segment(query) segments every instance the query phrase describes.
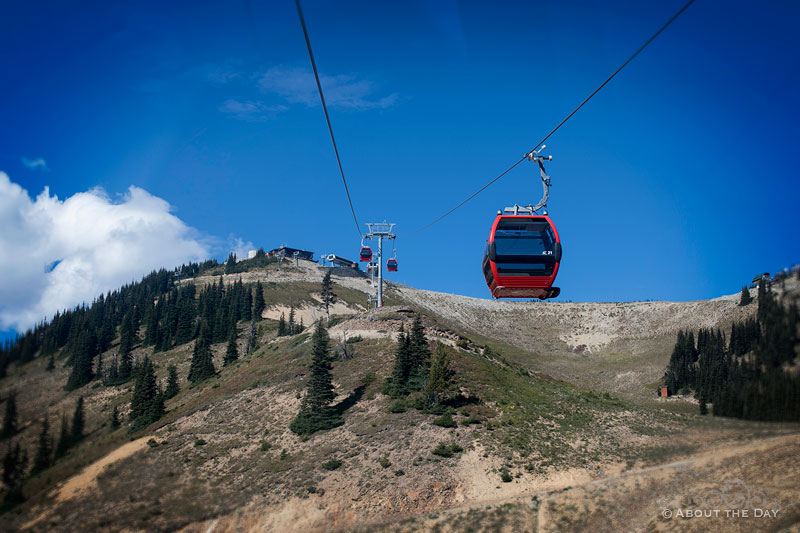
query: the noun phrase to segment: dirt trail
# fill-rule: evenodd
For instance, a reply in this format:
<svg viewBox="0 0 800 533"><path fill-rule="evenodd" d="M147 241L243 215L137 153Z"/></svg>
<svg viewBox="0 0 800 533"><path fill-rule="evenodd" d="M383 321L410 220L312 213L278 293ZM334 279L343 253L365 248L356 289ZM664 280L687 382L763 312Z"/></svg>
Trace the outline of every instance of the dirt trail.
<svg viewBox="0 0 800 533"><path fill-rule="evenodd" d="M152 437L148 436L127 443L113 451L104 457L88 466L82 471L68 480L61 488L56 495L56 501L60 503L64 501L78 497L81 492L93 489L97 484L97 478L102 472L105 467L113 463L131 456L140 450L145 448L146 444Z"/></svg>
<svg viewBox="0 0 800 533"><path fill-rule="evenodd" d="M154 437L147 436L127 443L114 450L102 458L86 467L81 472L70 478L59 488L55 489L49 494L55 498L55 504L60 504L78 497L96 488L98 477L108 465L127 458L146 447L149 440ZM48 519L57 507L56 505L37 513L34 509L35 518L21 527L22 531L28 529Z"/></svg>

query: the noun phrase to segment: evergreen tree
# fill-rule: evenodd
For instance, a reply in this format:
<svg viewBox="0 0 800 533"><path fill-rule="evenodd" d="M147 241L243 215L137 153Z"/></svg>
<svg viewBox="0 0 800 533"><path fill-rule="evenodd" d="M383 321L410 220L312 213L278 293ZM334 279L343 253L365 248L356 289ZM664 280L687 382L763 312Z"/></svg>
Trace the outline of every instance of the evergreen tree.
<svg viewBox="0 0 800 533"><path fill-rule="evenodd" d="M8 439L17 433L19 429L18 424L18 412L16 403L17 391L12 389L8 394L5 407L2 431L0 431L0 439Z"/></svg>
<svg viewBox="0 0 800 533"><path fill-rule="evenodd" d="M210 334L207 324L202 323L200 333L196 341L190 366L188 378L192 383L198 383L216 374L216 370L213 363L213 359L210 347L210 342L209 338Z"/></svg>
<svg viewBox="0 0 800 533"><path fill-rule="evenodd" d="M110 317L106 317L103 322L98 338L99 350L103 352L107 351L110 347L115 335L113 322L111 321Z"/></svg>
<svg viewBox="0 0 800 533"><path fill-rule="evenodd" d="M70 447L70 436L67 417L64 413L62 417L59 436L56 446L55 453L55 458L57 459L64 456Z"/></svg>
<svg viewBox="0 0 800 533"><path fill-rule="evenodd" d="M252 311L253 303L252 291L249 287L243 290L243 299L242 303L241 316L242 320L247 321L251 321L253 318L253 309Z"/></svg>
<svg viewBox="0 0 800 533"><path fill-rule="evenodd" d="M308 435L318 431L332 428L342 424L343 420L331 405L335 397L332 381L331 366L329 351L329 335L320 320L312 337L312 361L310 367L310 374L307 386L307 390L302 402L300 411L290 425L291 430L300 435Z"/></svg>
<svg viewBox="0 0 800 533"><path fill-rule="evenodd" d="M322 305L326 312L327 319L330 320L330 306L336 303L337 299L337 295L333 291L333 283L331 277L331 271L327 270L323 278L321 288L321 297Z"/></svg>
<svg viewBox="0 0 800 533"><path fill-rule="evenodd" d="M132 355L129 351L124 353L121 349L118 355L120 361L117 373L118 380L121 384L127 381L131 378L133 371L133 360Z"/></svg>
<svg viewBox="0 0 800 533"><path fill-rule="evenodd" d="M424 395L429 405L433 405L443 403L454 390L454 372L450 366L450 358L446 348L442 343L437 342L434 352L430 369L429 377L424 390Z"/></svg>
<svg viewBox="0 0 800 533"><path fill-rule="evenodd" d="M707 404L705 398L701 397L699 405L699 411L701 415L705 415L708 414Z"/></svg>
<svg viewBox="0 0 800 533"><path fill-rule="evenodd" d="M287 326L287 331L288 335L292 335L296 334L295 313L294 308L295 307L291 306Z"/></svg>
<svg viewBox="0 0 800 533"><path fill-rule="evenodd" d="M28 460L26 452L20 448L19 442L9 446L9 448L3 460L3 474L2 478L6 491L4 502L7 505L12 505L23 501L22 486L25 476L25 472Z"/></svg>
<svg viewBox="0 0 800 533"><path fill-rule="evenodd" d="M165 408L165 396L159 385L156 385L156 393L151 403L146 416L148 424L156 421L163 417L166 411Z"/></svg>
<svg viewBox="0 0 800 533"><path fill-rule="evenodd" d="M231 252L225 264L225 273L227 274L234 273L236 265L237 259L235 253Z"/></svg>
<svg viewBox="0 0 800 533"><path fill-rule="evenodd" d="M266 308L263 291L263 287L259 279L256 286L253 308L253 318L257 321L261 320L263 312Z"/></svg>
<svg viewBox="0 0 800 533"><path fill-rule="evenodd" d="M178 345L184 344L188 342L192 339L194 332L194 323L195 311L193 302L184 300L180 305L179 317L175 337L175 344Z"/></svg>
<svg viewBox="0 0 800 533"><path fill-rule="evenodd" d="M117 405L114 405L111 413L110 420L110 424L112 431L120 427L121 423L119 419L118 409Z"/></svg>
<svg viewBox="0 0 800 533"><path fill-rule="evenodd" d="M65 390L70 391L79 388L89 383L94 378L93 365L94 351L92 347L93 338L84 330L80 335L76 344L74 362Z"/></svg>
<svg viewBox="0 0 800 533"><path fill-rule="evenodd" d="M133 313L129 310L124 316L120 330L120 337L119 354L123 357L130 353L135 341L135 335L133 319Z"/></svg>
<svg viewBox="0 0 800 533"><path fill-rule="evenodd" d="M52 463L52 440L49 434L49 425L47 417L45 416L39 437L38 444L32 468L31 475L34 475L47 469Z"/></svg>
<svg viewBox="0 0 800 533"><path fill-rule="evenodd" d="M424 329L420 316L417 314L413 323L409 336L409 356L411 364L411 374L409 380L409 385L412 390L422 390L429 372L431 355Z"/></svg>
<svg viewBox="0 0 800 533"><path fill-rule="evenodd" d="M79 396L73 416L72 421L70 435L70 446L73 446L80 442L84 437L85 416L84 409L84 396Z"/></svg>
<svg viewBox="0 0 800 533"><path fill-rule="evenodd" d="M145 427L161 418L164 413L164 396L157 383L153 364L149 357L145 357L138 371L133 395L131 401L131 406L130 417L133 422L132 430L134 431Z"/></svg>
<svg viewBox="0 0 800 533"><path fill-rule="evenodd" d="M165 400L167 400L177 396L180 391L179 380L177 371L177 367L174 365L169 365L167 371L168 369L168 376L167 385L164 394Z"/></svg>
<svg viewBox="0 0 800 533"><path fill-rule="evenodd" d="M55 369L55 366L54 355L51 354L48 359L48 362L46 366L45 370L49 372Z"/></svg>
<svg viewBox="0 0 800 533"><path fill-rule="evenodd" d="M750 292L746 285L742 287L742 288L739 306L745 306L752 302L752 298Z"/></svg>
<svg viewBox="0 0 800 533"><path fill-rule="evenodd" d="M412 370L411 349L409 336L405 334L401 325L398 337L396 351L394 366L391 374L384 384L382 391L386 394L393 398L398 398L409 394L409 380Z"/></svg>
<svg viewBox="0 0 800 533"><path fill-rule="evenodd" d="M278 324L277 336L285 336L288 334L287 331L287 327L284 313L282 313L280 318Z"/></svg>
<svg viewBox="0 0 800 533"><path fill-rule="evenodd" d="M229 335L227 348L223 363L224 367L238 360L237 335L237 330L235 326L233 326L230 331Z"/></svg>

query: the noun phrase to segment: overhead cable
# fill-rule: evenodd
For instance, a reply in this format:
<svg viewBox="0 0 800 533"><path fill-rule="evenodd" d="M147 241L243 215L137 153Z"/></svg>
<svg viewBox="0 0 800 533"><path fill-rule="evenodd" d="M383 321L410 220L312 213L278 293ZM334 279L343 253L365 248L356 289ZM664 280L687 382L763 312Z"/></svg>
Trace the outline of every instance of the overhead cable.
<svg viewBox="0 0 800 533"><path fill-rule="evenodd" d="M689 0L664 24L600 85L571 112L554 128L530 150L517 161L497 176L454 207L431 222L411 232L404 235L408 236L420 232L432 226L446 217L461 207L504 176L514 168L527 159L529 154L537 149L559 129L624 68L640 53L650 44L669 26L695 1Z"/></svg>
<svg viewBox="0 0 800 533"><path fill-rule="evenodd" d="M325 100L311 46L310 40L299 0L295 0L298 13L308 51L309 56L320 98L337 161L349 205L359 236L363 237L355 212L338 150Z"/></svg>

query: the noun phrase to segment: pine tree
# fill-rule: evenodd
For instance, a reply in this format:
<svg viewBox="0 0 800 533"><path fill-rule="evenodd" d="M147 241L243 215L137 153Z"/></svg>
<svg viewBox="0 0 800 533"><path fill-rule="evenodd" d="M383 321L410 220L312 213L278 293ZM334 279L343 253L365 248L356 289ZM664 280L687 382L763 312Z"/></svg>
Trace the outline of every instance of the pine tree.
<svg viewBox="0 0 800 533"><path fill-rule="evenodd" d="M752 298L749 289L745 286L742 287L742 288L739 306L745 306L752 302Z"/></svg>
<svg viewBox="0 0 800 533"><path fill-rule="evenodd" d="M117 373L118 380L121 384L127 381L131 378L133 371L133 360L132 355L129 351L125 352L120 349L118 356L120 361Z"/></svg>
<svg viewBox="0 0 800 533"><path fill-rule="evenodd" d="M47 417L45 415L39 437L37 449L32 468L31 475L34 475L47 469L52 463L52 440L49 434L49 425Z"/></svg>
<svg viewBox="0 0 800 533"><path fill-rule="evenodd" d="M227 348L223 364L225 366L234 362L238 359L237 334L237 330L235 326L233 326L230 331L229 335Z"/></svg>
<svg viewBox="0 0 800 533"><path fill-rule="evenodd" d="M194 331L193 323L195 315L194 302L184 301L180 305L180 309L175 338L175 344L178 345L184 344L188 342L192 339Z"/></svg>
<svg viewBox="0 0 800 533"><path fill-rule="evenodd" d="M252 311L253 303L252 290L249 288L245 288L243 294L243 299L242 303L241 316L242 320L247 321L251 321L253 318L253 309Z"/></svg>
<svg viewBox="0 0 800 533"><path fill-rule="evenodd" d="M383 392L393 398L398 398L407 395L409 391L409 380L412 370L412 366L409 335L405 334L401 325L398 337L396 350L395 361L392 373L384 384Z"/></svg>
<svg viewBox="0 0 800 533"><path fill-rule="evenodd" d="M450 359L446 348L442 343L437 342L434 352L429 375L424 392L425 398L431 406L443 402L449 394L453 392L454 388L453 380L454 376L454 372L450 366Z"/></svg>
<svg viewBox="0 0 800 533"><path fill-rule="evenodd" d="M106 317L103 322L98 338L99 348L100 352L106 352L110 347L115 335L114 326L110 318L111 317Z"/></svg>
<svg viewBox="0 0 800 533"><path fill-rule="evenodd" d="M158 385L156 385L156 394L152 400L146 415L147 424L157 421L165 415L165 398L164 393Z"/></svg>
<svg viewBox="0 0 800 533"><path fill-rule="evenodd" d="M312 360L306 394L303 399L300 411L290 425L291 430L300 435L308 435L318 431L332 428L342 424L343 420L331 405L335 397L332 381L331 366L329 351L329 335L320 320L312 337Z"/></svg>
<svg viewBox="0 0 800 533"><path fill-rule="evenodd" d="M93 338L84 330L80 335L76 344L74 362L68 381L65 388L68 391L74 390L88 384L94 378L93 367L93 360L94 356L92 346Z"/></svg>
<svg viewBox="0 0 800 533"><path fill-rule="evenodd" d="M110 420L110 424L112 431L120 427L121 423L119 419L118 409L117 405L114 405L111 413Z"/></svg>
<svg viewBox="0 0 800 533"><path fill-rule="evenodd" d="M226 274L234 273L237 260L236 253L231 252L225 264L225 270L224 268Z"/></svg>
<svg viewBox="0 0 800 533"><path fill-rule="evenodd" d="M124 359L124 356L129 354L135 341L135 334L133 322L133 315L131 311L129 311L124 315L120 331L120 338L119 353Z"/></svg>
<svg viewBox="0 0 800 533"><path fill-rule="evenodd" d="M263 312L266 308L263 291L263 287L259 279L256 286L254 301L253 314L253 318L257 321L261 320Z"/></svg>
<svg viewBox="0 0 800 533"><path fill-rule="evenodd" d="M277 336L286 336L287 334L287 327L284 313L281 313L281 316L279 320L278 325Z"/></svg>
<svg viewBox="0 0 800 533"><path fill-rule="evenodd" d="M167 371L168 369L168 376L167 385L164 394L165 400L167 400L177 396L180 391L179 380L177 372L177 367L174 365L169 365Z"/></svg>
<svg viewBox="0 0 800 533"><path fill-rule="evenodd" d="M4 502L7 505L12 505L23 501L22 486L25 476L25 472L28 460L26 452L20 448L19 442L9 446L9 448L3 460L3 473L2 478L6 491Z"/></svg>
<svg viewBox="0 0 800 533"><path fill-rule="evenodd" d="M411 363L411 374L409 380L409 385L412 390L422 390L429 372L431 355L424 329L420 316L416 314L409 336L409 355Z"/></svg>
<svg viewBox="0 0 800 533"><path fill-rule="evenodd" d="M132 429L134 431L141 429L161 418L164 413L164 396L157 383L153 363L148 357L145 357L139 370L138 371L133 395L131 401L131 406L130 417L133 422Z"/></svg>
<svg viewBox="0 0 800 533"><path fill-rule="evenodd" d="M295 317L295 313L294 308L295 307L291 306L287 325L287 329L288 335L294 335L296 332Z"/></svg>
<svg viewBox="0 0 800 533"><path fill-rule="evenodd" d="M12 389L7 396L6 401L2 431L0 431L0 439L8 439L17 433L19 429L18 424L18 413L16 401L17 391Z"/></svg>
<svg viewBox="0 0 800 533"><path fill-rule="evenodd" d="M55 454L56 459L64 456L71 446L68 422L66 414L63 413L61 423L59 437L56 445Z"/></svg>
<svg viewBox="0 0 800 533"><path fill-rule="evenodd" d="M192 383L198 383L216 374L216 370L213 363L213 359L210 347L210 342L209 338L210 334L207 324L202 323L200 333L196 341L190 366L188 378Z"/></svg>
<svg viewBox="0 0 800 533"><path fill-rule="evenodd" d="M333 283L331 277L331 271L327 270L323 278L321 288L321 301L326 313L327 320L330 320L330 306L336 303L338 297L333 291Z"/></svg>
<svg viewBox="0 0 800 533"><path fill-rule="evenodd" d="M73 416L70 433L70 446L73 446L80 442L84 437L85 416L84 409L84 396L79 396Z"/></svg>

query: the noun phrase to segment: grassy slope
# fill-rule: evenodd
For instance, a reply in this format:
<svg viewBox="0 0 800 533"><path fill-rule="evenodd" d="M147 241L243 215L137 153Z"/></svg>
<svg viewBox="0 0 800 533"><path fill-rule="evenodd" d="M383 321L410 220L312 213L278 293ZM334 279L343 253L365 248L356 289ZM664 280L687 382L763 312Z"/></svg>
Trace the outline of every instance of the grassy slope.
<svg viewBox="0 0 800 533"><path fill-rule="evenodd" d="M159 444L105 469L96 488L60 504L57 513L46 515L37 528L112 527L173 528L228 513L253 501L266 506L312 497L326 510L326 519L336 523L338 514L355 505L365 518L443 509L464 495L458 456L444 460L429 453L438 442L456 442L479 458L488 478L499 484L499 469L505 465L518 483L532 483L560 470L619 462L629 466L658 463L699 447L698 439L663 439L659 436L674 433L760 436L787 431L786 427L698 417L680 403L663 404L619 398L570 385L530 371L530 362L541 355L471 334L474 341L491 345L496 354L487 358L474 342L452 352L459 385L482 402L457 409L456 421L478 418L481 422L447 430L431 424L434 417L412 410L397 414L388 413L389 399L378 393L382 379L390 372L394 346L389 338L366 339L355 344L356 357L333 364L339 400L358 400L345 412L346 425L302 441L286 429L297 408L309 359L308 334L276 340L274 321L264 321L259 325L260 349L194 389L183 380L181 394L169 402L167 417L147 430L129 437L124 427L112 433L106 423L114 403L124 410L130 398L131 385L108 388L91 385L67 394L60 389L69 371L60 368L48 374L43 360L12 371L2 385L4 393L13 383L19 389L22 417L29 421L48 411L52 427L62 412L70 412L77 394L86 394L89 438L55 466L30 481L25 489L30 500L2 518L17 526L36 517L52 499L50 488L131 438L152 433ZM295 305L311 302L318 285L306 282L265 285L265 298L270 302ZM167 364L177 364L182 378L187 374L192 344L154 355L159 379L165 379ZM363 304L363 292L338 287L341 300ZM440 317L428 317L427 326L464 336ZM371 320L409 321L406 314L367 312ZM33 423L20 437L32 453L39 426ZM327 471L320 465L333 456L344 463L337 471ZM217 368L221 368L222 344L215 346Z"/></svg>

